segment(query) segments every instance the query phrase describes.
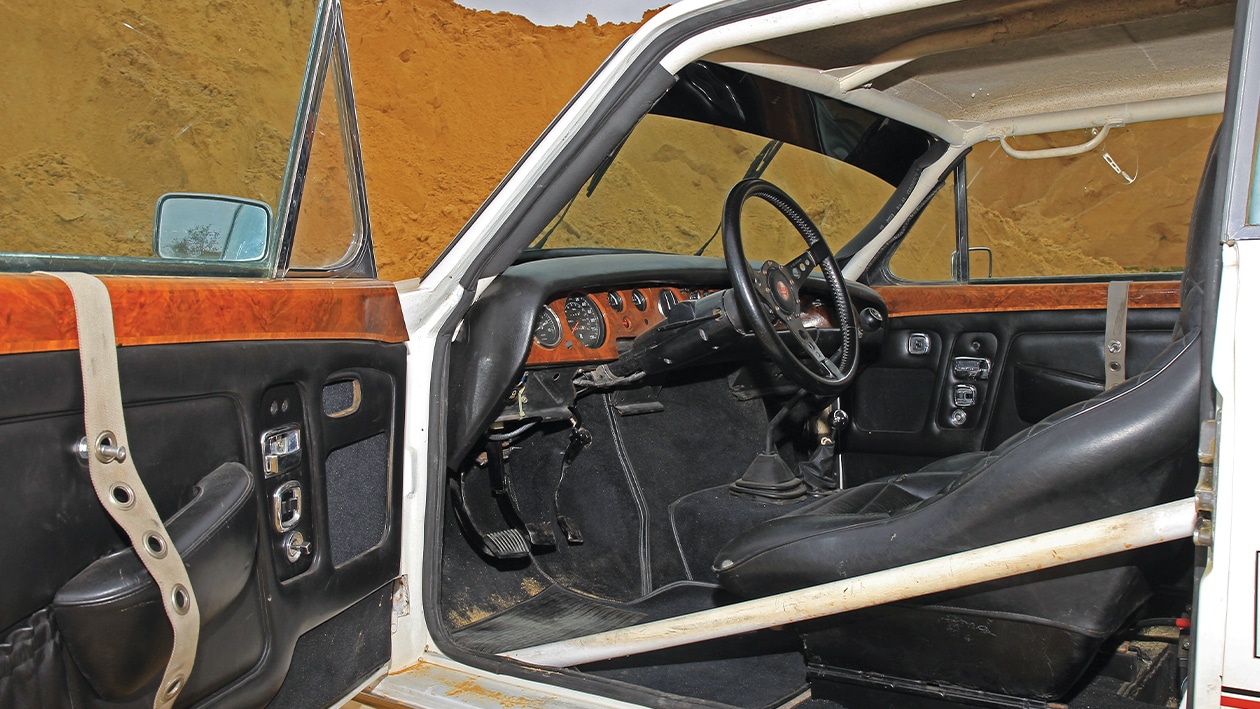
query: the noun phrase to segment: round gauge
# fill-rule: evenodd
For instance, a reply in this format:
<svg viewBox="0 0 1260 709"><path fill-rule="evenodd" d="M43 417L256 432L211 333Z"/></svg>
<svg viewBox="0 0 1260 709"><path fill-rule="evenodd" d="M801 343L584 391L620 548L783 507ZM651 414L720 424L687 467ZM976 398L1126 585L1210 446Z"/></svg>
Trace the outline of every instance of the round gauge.
<svg viewBox="0 0 1260 709"><path fill-rule="evenodd" d="M569 327L578 341L588 348L597 348L603 344L606 332L603 317L593 300L588 296L580 294L574 294L567 299L564 309L565 319Z"/></svg>
<svg viewBox="0 0 1260 709"><path fill-rule="evenodd" d="M632 303L637 310L642 311L646 310L647 304L646 297L640 290L636 289L631 292L631 299Z"/></svg>
<svg viewBox="0 0 1260 709"><path fill-rule="evenodd" d="M658 297L658 308L661 314L667 316L672 309L678 302L678 297L672 290L666 289L662 289Z"/></svg>
<svg viewBox="0 0 1260 709"><path fill-rule="evenodd" d="M610 291L607 295L607 304L616 312L622 312L624 306L624 302L620 294L614 291Z"/></svg>
<svg viewBox="0 0 1260 709"><path fill-rule="evenodd" d="M560 321L555 312L548 306L543 306L538 313L533 333L535 341L541 346L547 348L553 348L560 344L562 336Z"/></svg>

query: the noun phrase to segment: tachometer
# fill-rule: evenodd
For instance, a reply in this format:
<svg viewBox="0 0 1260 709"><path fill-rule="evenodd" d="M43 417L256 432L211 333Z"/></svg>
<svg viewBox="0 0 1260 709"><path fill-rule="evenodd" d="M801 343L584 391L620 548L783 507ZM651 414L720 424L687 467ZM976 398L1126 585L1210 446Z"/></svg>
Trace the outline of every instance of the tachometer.
<svg viewBox="0 0 1260 709"><path fill-rule="evenodd" d="M537 316L533 334L535 341L541 346L547 348L553 348L560 344L562 337L560 321L556 313L548 306L543 306Z"/></svg>
<svg viewBox="0 0 1260 709"><path fill-rule="evenodd" d="M603 344L606 334L604 319L594 301L588 296L580 294L574 294L567 298L564 309L566 322L579 342L589 348L597 348Z"/></svg>

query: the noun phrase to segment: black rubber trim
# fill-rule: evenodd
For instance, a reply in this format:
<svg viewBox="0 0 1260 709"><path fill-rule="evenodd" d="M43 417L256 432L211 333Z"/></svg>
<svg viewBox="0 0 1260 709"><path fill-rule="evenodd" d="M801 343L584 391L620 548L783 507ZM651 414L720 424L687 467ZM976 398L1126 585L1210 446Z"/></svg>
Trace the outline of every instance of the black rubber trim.
<svg viewBox="0 0 1260 709"><path fill-rule="evenodd" d="M836 260L842 264L846 262L875 238L901 209L908 199L911 193L918 185L924 171L942 157L949 148L949 144L941 139L930 146L926 152L915 161L892 195L867 225L837 251ZM923 204L927 204L940 188L939 184Z"/></svg>
<svg viewBox="0 0 1260 709"><path fill-rule="evenodd" d="M930 195L924 199L892 238L883 246L878 254L871 261L862 277L862 281L875 285L888 285L908 282L894 276L889 268L889 264L895 251L915 225L929 203L936 198L943 187L948 176L954 175L959 164L965 164L966 157L971 153L971 148L967 148L951 163L934 186ZM915 179L912 184L901 186L906 188L905 196L899 201L898 208L908 199L910 192L916 187L922 172L928 165L924 164L917 174L912 171ZM949 146L942 140L938 145L943 146L938 159ZM871 241L879 232L870 235L866 242ZM935 151L931 151L922 158L926 159ZM880 230L888 223L885 221Z"/></svg>

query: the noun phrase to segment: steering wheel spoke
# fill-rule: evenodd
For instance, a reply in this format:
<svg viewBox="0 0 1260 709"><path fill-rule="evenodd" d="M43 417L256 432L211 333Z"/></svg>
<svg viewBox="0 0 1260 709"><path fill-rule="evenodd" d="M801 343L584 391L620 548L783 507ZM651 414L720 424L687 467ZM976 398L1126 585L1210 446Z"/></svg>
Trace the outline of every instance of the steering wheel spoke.
<svg viewBox="0 0 1260 709"><path fill-rule="evenodd" d="M786 264L784 268L793 285L798 289L802 286L815 267L830 256L826 249L825 242L819 241L794 259Z"/></svg>
<svg viewBox="0 0 1260 709"><path fill-rule="evenodd" d="M832 360L821 350L816 341L799 317L792 317L785 321L793 338L809 357L812 362L823 372L828 376L837 379L842 379L842 373Z"/></svg>
<svg viewBox="0 0 1260 709"><path fill-rule="evenodd" d="M747 268L753 282L754 290L757 296L766 307L769 312L774 313L776 304L770 285L764 273L755 269Z"/></svg>

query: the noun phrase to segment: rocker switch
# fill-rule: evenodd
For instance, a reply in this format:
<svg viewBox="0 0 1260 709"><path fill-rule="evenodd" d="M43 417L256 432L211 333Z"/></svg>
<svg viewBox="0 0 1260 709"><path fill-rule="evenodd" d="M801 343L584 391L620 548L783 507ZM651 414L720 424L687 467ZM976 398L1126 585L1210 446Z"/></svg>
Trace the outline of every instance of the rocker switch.
<svg viewBox="0 0 1260 709"><path fill-rule="evenodd" d="M297 526L302 516L302 490L299 481L288 481L279 487L273 494L273 524L276 531L280 533L286 532Z"/></svg>
<svg viewBox="0 0 1260 709"><path fill-rule="evenodd" d="M977 402L978 390L974 385L968 384L958 384L954 386L953 399L953 403L956 408L966 408L974 406Z"/></svg>

